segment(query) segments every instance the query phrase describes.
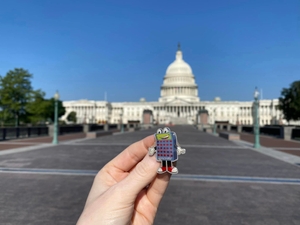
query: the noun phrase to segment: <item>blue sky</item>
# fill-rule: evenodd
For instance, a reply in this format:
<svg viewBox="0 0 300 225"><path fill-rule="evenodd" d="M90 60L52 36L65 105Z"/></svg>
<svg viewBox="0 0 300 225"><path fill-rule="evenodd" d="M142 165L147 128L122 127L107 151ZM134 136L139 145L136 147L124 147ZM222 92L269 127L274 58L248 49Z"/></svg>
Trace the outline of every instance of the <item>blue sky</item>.
<svg viewBox="0 0 300 225"><path fill-rule="evenodd" d="M178 40L181 44L184 58L192 67L199 89L199 97L203 100L211 100L218 95L224 100L252 100L255 86L263 89L263 99L278 98L283 87L288 87L290 83L300 78L300 2L296 0L204 0L185 1L173 0L158 1L124 0L12 0L1 2L0 13L0 75L5 75L10 69L22 67L34 75L32 82L35 89L40 88L45 91L47 97L51 97L58 88L62 100L75 100L80 99L103 100L106 91L108 101L137 101L143 96L149 101L155 101L159 98L161 85L168 65L174 61Z"/></svg>

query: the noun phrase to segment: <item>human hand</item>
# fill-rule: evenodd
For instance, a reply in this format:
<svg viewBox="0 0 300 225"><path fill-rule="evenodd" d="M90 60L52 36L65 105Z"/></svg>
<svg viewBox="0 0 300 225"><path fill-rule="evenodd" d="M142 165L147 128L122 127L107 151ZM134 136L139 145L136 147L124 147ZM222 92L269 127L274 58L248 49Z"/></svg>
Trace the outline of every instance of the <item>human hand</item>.
<svg viewBox="0 0 300 225"><path fill-rule="evenodd" d="M153 223L157 210L158 206L170 180L170 174L166 173L161 175L157 175L157 170L160 166L160 162L157 162L155 158L148 155L148 148L154 144L154 136L152 135L142 140L131 145L103 167L96 176L88 197L85 207L76 225L95 225L103 224L107 225L140 224L146 225Z"/></svg>

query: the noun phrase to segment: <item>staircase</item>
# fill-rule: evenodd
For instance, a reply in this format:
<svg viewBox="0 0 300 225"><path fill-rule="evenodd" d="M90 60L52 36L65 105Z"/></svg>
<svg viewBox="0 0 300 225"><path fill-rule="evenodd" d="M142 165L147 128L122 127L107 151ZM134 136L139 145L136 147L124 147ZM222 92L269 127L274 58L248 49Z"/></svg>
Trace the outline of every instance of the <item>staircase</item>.
<svg viewBox="0 0 300 225"><path fill-rule="evenodd" d="M172 122L172 124L177 125L183 125L188 124L187 118L181 117L171 117L170 122Z"/></svg>

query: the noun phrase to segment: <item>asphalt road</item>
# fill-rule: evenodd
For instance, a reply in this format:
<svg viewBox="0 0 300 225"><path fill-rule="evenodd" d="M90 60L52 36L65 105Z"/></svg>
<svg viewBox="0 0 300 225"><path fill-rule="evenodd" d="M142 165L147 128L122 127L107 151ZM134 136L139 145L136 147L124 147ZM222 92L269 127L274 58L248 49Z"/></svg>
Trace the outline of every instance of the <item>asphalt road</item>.
<svg viewBox="0 0 300 225"><path fill-rule="evenodd" d="M267 224L300 224L300 167L275 159L234 143L197 130L191 126L179 126L170 128L177 133L181 146L187 149L187 154L179 156L178 166L179 174L174 175L158 210L155 224L173 225L186 224L252 224L262 225ZM152 134L157 130L153 129L102 137L94 139L65 143L57 146L45 147L29 151L0 155L0 224L34 224L32 225L47 224L75 224L82 210L95 174L100 169L110 160L130 144Z"/></svg>

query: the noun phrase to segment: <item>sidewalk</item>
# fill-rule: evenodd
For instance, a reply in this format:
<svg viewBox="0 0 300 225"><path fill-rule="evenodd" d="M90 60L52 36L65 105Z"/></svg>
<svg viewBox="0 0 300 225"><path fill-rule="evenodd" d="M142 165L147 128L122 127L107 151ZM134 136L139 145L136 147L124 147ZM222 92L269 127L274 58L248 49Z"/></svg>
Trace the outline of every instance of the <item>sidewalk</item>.
<svg viewBox="0 0 300 225"><path fill-rule="evenodd" d="M276 150L291 154L293 155L300 156L300 142L294 141L295 140L288 141L270 136L268 136L260 135L260 142L261 146L265 146L264 147L276 149ZM240 139L244 141L249 142L254 144L254 135L249 133L240 133Z"/></svg>
<svg viewBox="0 0 300 225"><path fill-rule="evenodd" d="M47 144L52 143L53 138L49 136L42 136L40 137L24 138L9 140L0 142L0 150L5 150L24 147L34 146L42 144ZM73 134L67 134L58 136L58 141L60 142L72 140L85 138L87 134L83 133L75 133Z"/></svg>
<svg viewBox="0 0 300 225"><path fill-rule="evenodd" d="M300 167L274 157L274 153L284 153L270 149L273 153L270 156L261 151L257 151L246 143L249 147L235 143L195 129L193 126L173 126L172 130L178 135L180 143L186 150L186 154L179 156L178 166L179 174L173 175L159 207L154 224L170 224L174 225L187 224L217 225L222 224L238 225L243 224L300 224ZM70 225L75 224L84 206L96 174L108 162L132 143L156 132L155 128L134 132L130 132L77 142L71 141L62 142L58 145L51 145L52 137L44 137L9 141L1 143L8 145L36 144L36 146L0 151L0 203L2 207L0 211L0 224L29 225L51 225L55 224ZM82 134L60 136L60 140L65 139L80 138ZM289 157L296 157L293 155L283 154Z"/></svg>

